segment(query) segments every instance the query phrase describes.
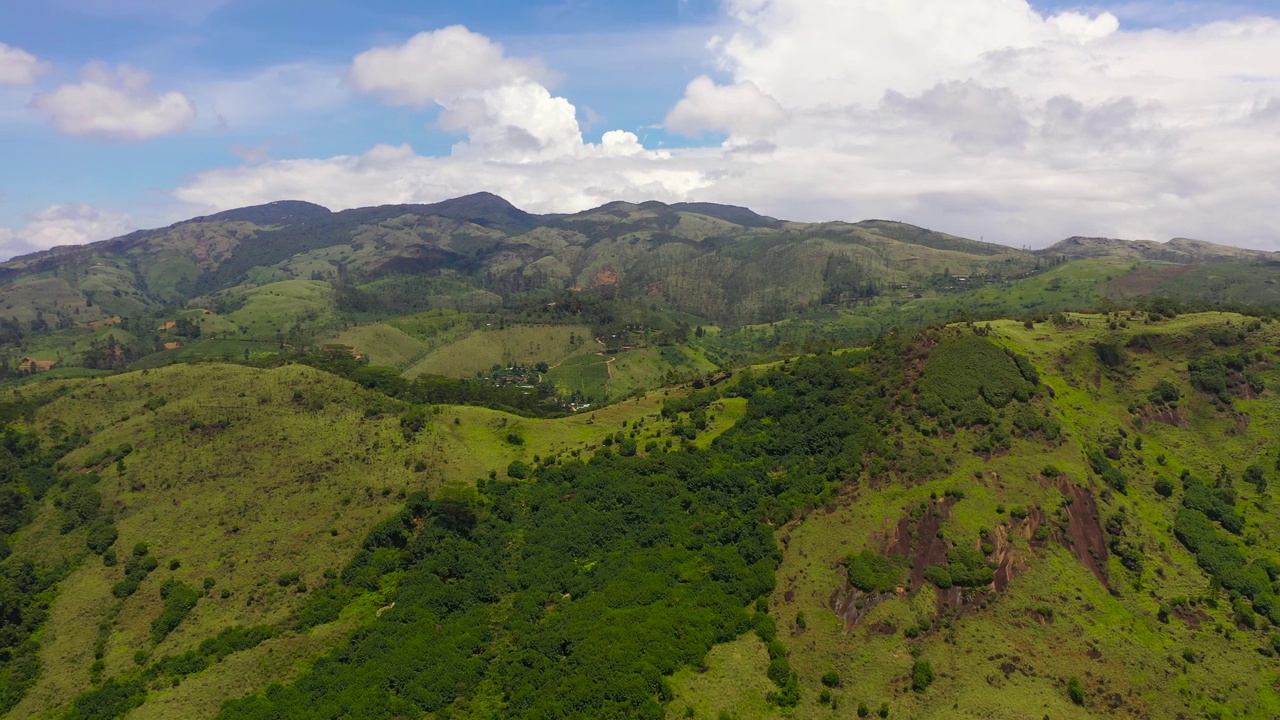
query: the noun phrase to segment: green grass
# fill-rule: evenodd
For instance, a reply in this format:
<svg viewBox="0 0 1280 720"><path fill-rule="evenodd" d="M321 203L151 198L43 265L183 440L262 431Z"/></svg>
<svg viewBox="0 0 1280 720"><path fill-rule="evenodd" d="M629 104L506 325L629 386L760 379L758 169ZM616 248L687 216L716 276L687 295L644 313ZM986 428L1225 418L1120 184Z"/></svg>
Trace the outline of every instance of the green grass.
<svg viewBox="0 0 1280 720"><path fill-rule="evenodd" d="M582 355L557 366L548 371L548 376L562 393L568 395L579 392L584 397L597 402L607 399L610 379L610 373L607 357L592 355Z"/></svg>
<svg viewBox="0 0 1280 720"><path fill-rule="evenodd" d="M493 366L530 365L539 362L555 365L584 352L594 349L590 328L583 326L559 325L533 326L520 325L498 329L495 322L493 327L482 328L457 341L432 352L408 369L405 374L411 378L424 373L463 378L470 377L479 372L488 372Z"/></svg>
<svg viewBox="0 0 1280 720"><path fill-rule="evenodd" d="M371 364L404 369L423 355L425 348L423 343L391 325L379 323L360 325L342 331L325 342L351 346L355 352L368 358Z"/></svg>
<svg viewBox="0 0 1280 720"><path fill-rule="evenodd" d="M228 315L227 319L240 328L246 329L250 338L257 339L268 339L282 333L287 333L295 326L306 328L323 327L336 321L331 297L332 291L327 283L308 280L287 280L268 284L242 291L244 305Z"/></svg>

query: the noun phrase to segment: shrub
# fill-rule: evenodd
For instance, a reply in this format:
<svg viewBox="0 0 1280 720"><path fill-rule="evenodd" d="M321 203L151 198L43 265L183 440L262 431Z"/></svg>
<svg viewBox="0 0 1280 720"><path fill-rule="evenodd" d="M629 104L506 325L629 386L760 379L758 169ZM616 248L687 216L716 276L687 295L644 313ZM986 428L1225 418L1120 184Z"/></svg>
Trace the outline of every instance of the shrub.
<svg viewBox="0 0 1280 720"><path fill-rule="evenodd" d="M1127 489L1127 479L1124 474L1111 463L1110 459L1100 452L1093 451L1088 454L1088 459L1093 469L1110 487L1123 494Z"/></svg>
<svg viewBox="0 0 1280 720"><path fill-rule="evenodd" d="M990 584L994 578L994 571L983 555L977 550L971 548L957 547L949 550L947 554L948 562L947 568L954 585L965 587L978 587Z"/></svg>
<svg viewBox="0 0 1280 720"><path fill-rule="evenodd" d="M179 625L196 605L198 598L197 592L178 580L170 579L164 583L161 589L161 596L164 601L163 611L152 623L151 628L152 641L158 644L174 629Z"/></svg>
<svg viewBox="0 0 1280 720"><path fill-rule="evenodd" d="M1177 386L1167 380L1160 380L1148 395L1148 399L1155 405L1166 405L1178 402L1181 398L1181 392Z"/></svg>
<svg viewBox="0 0 1280 720"><path fill-rule="evenodd" d="M1123 353L1119 346L1113 343L1097 343L1094 347L1096 355L1101 363L1107 368L1114 369L1119 367L1124 364L1124 358Z"/></svg>
<svg viewBox="0 0 1280 720"><path fill-rule="evenodd" d="M897 584L901 574L900 568L892 559L881 556L869 550L865 550L861 553L849 556L846 561L849 581L854 587L865 592L888 592L893 590Z"/></svg>
<svg viewBox="0 0 1280 720"><path fill-rule="evenodd" d="M953 582L950 574L945 566L939 565L931 565L926 568L924 572L924 578L940 589L947 589L953 586Z"/></svg>
<svg viewBox="0 0 1280 720"><path fill-rule="evenodd" d="M1074 676L1070 678L1068 685L1068 694L1071 700L1074 704L1083 706L1085 702L1084 692L1080 681L1078 677Z"/></svg>
<svg viewBox="0 0 1280 720"><path fill-rule="evenodd" d="M118 539L118 533L114 525L110 523L97 522L90 526L86 539L86 543L90 550L99 555L104 555Z"/></svg>
<svg viewBox="0 0 1280 720"><path fill-rule="evenodd" d="M918 661L913 665L912 672L912 689L917 693L924 693L934 680L934 674L929 663L925 661Z"/></svg>
<svg viewBox="0 0 1280 720"><path fill-rule="evenodd" d="M508 465L507 474L511 478L520 480L527 479L530 474L530 469L528 465L522 461L518 460L514 460Z"/></svg>
<svg viewBox="0 0 1280 720"><path fill-rule="evenodd" d="M1174 485L1170 480L1164 477L1159 477L1154 484L1154 489L1156 493L1163 497L1168 498L1172 496L1174 491Z"/></svg>
<svg viewBox="0 0 1280 720"><path fill-rule="evenodd" d="M824 674L821 679L822 684L829 688L833 688L838 687L841 683L840 674L833 670Z"/></svg>

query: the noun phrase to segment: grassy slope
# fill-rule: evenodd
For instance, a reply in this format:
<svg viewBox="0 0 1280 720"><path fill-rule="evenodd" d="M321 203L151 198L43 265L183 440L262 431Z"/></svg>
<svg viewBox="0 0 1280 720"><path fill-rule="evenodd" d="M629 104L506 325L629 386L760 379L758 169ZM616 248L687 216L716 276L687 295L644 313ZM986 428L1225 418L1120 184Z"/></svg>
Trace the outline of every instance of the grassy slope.
<svg viewBox="0 0 1280 720"><path fill-rule="evenodd" d="M907 448L925 446L956 459L948 474L918 485L863 486L778 532L786 551L771 609L805 692L795 718L855 717L859 701L873 710L888 701L892 718L1173 717L1188 707L1226 717L1265 717L1280 712L1276 661L1254 652L1267 641L1265 633L1236 629L1227 605L1209 609L1199 626L1177 619L1162 625L1155 617L1160 601L1207 594L1209 580L1168 529L1179 502L1162 499L1150 489L1157 473L1175 479L1183 467L1210 478L1223 462L1236 477L1251 462L1274 466L1270 445L1280 427L1280 408L1270 398L1238 403L1252 418L1249 432L1232 434L1237 421L1220 416L1203 396L1190 389L1179 350L1131 356L1127 377L1101 371L1088 344L1111 334L1101 316L1080 316L1083 325L1060 331L1045 324L1030 331L1013 322L994 323L998 340L1031 355L1058 396L1050 407L1066 429L1066 442L1057 448L1032 440L1015 440L1012 451L987 460L966 451L970 434L959 434L960 450L949 451L950 442L906 435ZM1014 552L1028 568L986 609L969 608L940 625L931 588L879 605L849 633L831 608L833 593L846 584L839 563L848 552L875 547L907 509L953 487L966 492L941 531L961 543L976 543L979 528L995 529L1009 520L996 506L1038 505L1052 518L1064 497L1034 477L1047 464L1054 464L1074 480L1103 495L1084 462L1081 450L1124 427L1133 435L1139 431L1126 407L1132 397L1142 397L1160 379L1173 379L1183 388L1187 427L1148 423L1143 429L1142 465L1128 467L1131 485L1127 498L1113 494L1099 506L1104 520L1122 505L1141 520L1146 569L1140 580L1111 557L1108 572L1117 593L1113 596L1057 542L1033 551L1024 537L1013 538ZM690 706L696 717L770 718L782 716L758 700L768 682L759 676L768 662L752 637L714 651L707 674L679 674L670 717L683 717ZM1260 547L1272 547L1280 528L1265 498L1237 479L1240 504ZM1207 327L1244 321L1238 316L1205 314L1124 330L1198 339ZM927 693L916 694L909 688L914 646L939 676ZM818 703L821 674L839 671L843 685L833 691L838 708ZM1065 688L1070 676L1080 677L1088 699L1084 708L1071 704ZM934 628L916 641L905 639L903 629L931 619ZM1034 614L1044 606L1055 609L1051 622ZM1273 326L1265 331L1268 346L1280 340ZM1180 657L1188 648L1201 656L1195 664ZM880 622L896 626L890 635L873 630ZM1266 377L1272 388L1280 376L1271 368ZM1154 462L1158 454L1168 455L1167 469ZM807 628L797 626L797 613L804 613Z"/></svg>
<svg viewBox="0 0 1280 720"><path fill-rule="evenodd" d="M473 332L462 339L431 352L407 370L406 375L413 377L425 373L464 378L489 369L494 365L531 364L542 362L554 365L592 349L591 330L585 326L550 325L546 326L512 326L501 329L487 328ZM571 334L577 342L570 342Z"/></svg>
<svg viewBox="0 0 1280 720"><path fill-rule="evenodd" d="M368 357L371 364L404 369L421 356L425 348L424 344L413 337L390 325L379 323L352 327L337 334L329 342L350 346L358 353Z"/></svg>
<svg viewBox="0 0 1280 720"><path fill-rule="evenodd" d="M397 403L301 365L266 371L227 365L181 365L103 378L53 381L75 389L39 412L34 425L46 431L55 425L91 432L92 442L67 457L71 464L127 441L135 447L121 475L113 463L97 469L103 477L97 488L114 512L120 536L114 549L125 557L136 542L146 541L161 565L122 606L107 643L105 678L132 669L134 652L145 649L153 657L184 652L228 626L282 622L307 596L278 586L276 577L295 570L312 586L322 583L323 570L342 567L363 541L366 530L401 507L400 492L470 482L492 471L502 473L510 462L598 446L603 437L644 420L643 440L665 428L658 415L665 393L656 393L591 413L554 420L525 419L482 408L444 406L429 427L407 442L399 428ZM84 529L61 536L54 492L45 500L37 520L15 537L16 553L48 562L61 557L79 564L61 587L42 637L42 677L10 717L44 717L91 687L89 672L97 630L114 603L109 590L123 572L84 550ZM224 698L246 694L269 682L293 677L303 664L369 618L380 603L376 597L358 602L340 621L300 636L291 632L231 658L173 688L155 692L131 718L211 717ZM149 641L150 622L160 613L159 586L171 576L198 588L207 576L215 579L214 589L170 636L154 648ZM738 402L719 410L698 442L708 442L742 415ZM169 401L154 411L143 405L162 396Z"/></svg>

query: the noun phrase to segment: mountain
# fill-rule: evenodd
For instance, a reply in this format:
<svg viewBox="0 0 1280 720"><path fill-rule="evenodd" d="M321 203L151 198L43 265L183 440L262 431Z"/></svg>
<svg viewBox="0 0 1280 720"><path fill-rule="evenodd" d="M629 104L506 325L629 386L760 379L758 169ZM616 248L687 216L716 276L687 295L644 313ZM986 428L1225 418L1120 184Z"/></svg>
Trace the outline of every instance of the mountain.
<svg viewBox="0 0 1280 720"><path fill-rule="evenodd" d="M892 223L806 225L764 218L744 208L711 204L613 203L577 214L541 217L524 212L497 196L482 193L431 205L391 205L331 213L315 204L284 202L225 212L86 246L28 255L0 265L0 275L16 289L25 278L56 276L48 292L10 292L12 316L26 322L38 313L55 314L70 304L96 302L102 311L82 318L137 312L269 279L337 279L366 283L389 275L450 273L459 281L509 301L524 294L611 285L659 299L684 312L719 321L758 322L895 285L924 281L949 269L956 275L1006 278L1033 270L1037 260L1027 253ZM57 295L55 302L41 302L45 294Z"/></svg>
<svg viewBox="0 0 1280 720"><path fill-rule="evenodd" d="M1252 261L1280 262L1280 253L1253 250L1231 247L1198 240L1176 238L1165 243L1142 240L1136 241L1101 238L1072 237L1035 253L1040 256L1060 256L1074 259L1108 257L1138 259L1170 263L1189 264Z"/></svg>
<svg viewBox="0 0 1280 720"><path fill-rule="evenodd" d="M858 348L711 374L576 415L538 419L440 400L438 378L402 382L337 347L253 362L176 364L94 377L37 379L0 388L0 709L8 717L250 719L335 717L654 718L1094 718L1259 717L1276 715L1280 614L1275 432L1280 422L1277 324L1238 314L1125 311L944 326L886 334ZM399 325L451 319L428 314Z"/></svg>
<svg viewBox="0 0 1280 720"><path fill-rule="evenodd" d="M279 201L261 205L231 210L210 215L192 218L185 223L247 222L259 225L276 225L308 221L329 216L332 211L322 206L302 201Z"/></svg>
<svg viewBox="0 0 1280 720"><path fill-rule="evenodd" d="M717 366L731 366L823 346L867 342L888 327L913 328L955 319L1037 315L1099 307L1100 303L1162 296L1187 307L1280 306L1280 268L1271 254L1179 239L1165 244L1074 238L1034 253L891 221L800 223L764 217L746 208L708 203L612 202L580 213L535 216L488 192L430 204L387 205L334 212L310 203L286 201L219 213L80 247L59 248L0 263L0 375L23 368L120 367L341 342L371 354L411 377L423 373L467 377L522 359L556 368L547 375L562 395L582 401L621 396ZM630 350L596 357L581 339L598 339L604 350ZM424 312L450 319L424 321Z"/></svg>

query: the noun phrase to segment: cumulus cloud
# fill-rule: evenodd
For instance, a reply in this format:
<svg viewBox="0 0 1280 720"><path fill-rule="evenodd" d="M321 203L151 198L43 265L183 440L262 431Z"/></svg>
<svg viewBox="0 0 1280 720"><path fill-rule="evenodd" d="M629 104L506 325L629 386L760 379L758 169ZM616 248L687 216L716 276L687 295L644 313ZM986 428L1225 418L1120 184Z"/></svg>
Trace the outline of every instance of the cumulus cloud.
<svg viewBox="0 0 1280 720"><path fill-rule="evenodd" d="M360 91L377 94L393 104L421 107L448 102L466 93L496 89L509 84L537 80L547 74L538 61L507 57L502 46L487 37L460 26L450 26L439 30L419 33L402 45L375 48L357 55L350 70L351 81Z"/></svg>
<svg viewBox="0 0 1280 720"><path fill-rule="evenodd" d="M753 139L768 137L786 121L785 112L776 100L761 91L754 83L747 81L725 86L716 84L710 77L703 75L691 81L686 89L685 95L667 116L665 122L667 129L686 136L696 136L713 131L727 131L734 137Z"/></svg>
<svg viewBox="0 0 1280 720"><path fill-rule="evenodd" d="M133 227L128 216L101 208L85 205L62 206L56 205L27 215L24 226L17 228L0 228L0 256L5 258L66 245L78 245L114 237L129 231Z"/></svg>
<svg viewBox="0 0 1280 720"><path fill-rule="evenodd" d="M262 165L224 168L198 174L175 193L177 198L201 210L227 209L261 202L261 198L306 198L335 209L384 204L433 202L468 193L487 191L497 193L529 211L550 212L585 209L621 198L651 198L669 201L683 200L707 184L697 159L677 160L666 154L644 150L633 133L609 132L600 145L586 145L582 153L528 163L499 160L482 160L465 156L435 157L417 155L410 146L377 146L362 155L317 159L271 161Z"/></svg>
<svg viewBox="0 0 1280 720"><path fill-rule="evenodd" d="M33 84L38 76L46 70L47 66L33 55L19 48L0 43L0 86L9 85L15 85L24 86Z"/></svg>
<svg viewBox="0 0 1280 720"><path fill-rule="evenodd" d="M350 72L353 85L397 105L441 108L438 124L467 136L447 157L424 157L403 146L326 159L279 161L198 173L178 191L178 198L211 210L294 196L336 207L435 200L477 190L493 190L534 211L571 211L614 199L696 199L748 205L769 215L805 220L891 218L1015 245L1044 245L1073 234L1153 238L1187 236L1259 246L1279 247L1280 210L1273 197L1280 167L1280 20L1256 17L1206 23L1173 30L1125 28L1112 14L1044 14L1021 0L722 0L726 25L707 50L721 80L695 76L665 122L678 133L728 132L731 143L653 153L630 133L608 134L597 144L583 142L571 103L548 92L539 62L509 57L498 44L461 29L449 29L360 55Z"/></svg>
<svg viewBox="0 0 1280 720"><path fill-rule="evenodd" d="M633 134L630 143L620 142L621 136L610 133L608 141L599 146L584 143L575 106L565 98L553 96L544 83L549 73L538 59L510 57L499 43L458 25L419 34L402 45L375 48L355 56L348 78L359 91L376 94L389 104L420 108L439 107L438 127L468 137L453 147L453 157L481 162L498 161L528 164L570 157L618 156L643 152Z"/></svg>
<svg viewBox="0 0 1280 720"><path fill-rule="evenodd" d="M55 127L67 134L79 136L94 136L131 141L139 141L185 131L196 118L196 110L191 101L179 92L154 93L150 90L151 76L147 72L124 65L113 70L104 64L92 63L83 68L81 82L61 86L50 92L38 95L32 100L32 108L48 117Z"/></svg>

